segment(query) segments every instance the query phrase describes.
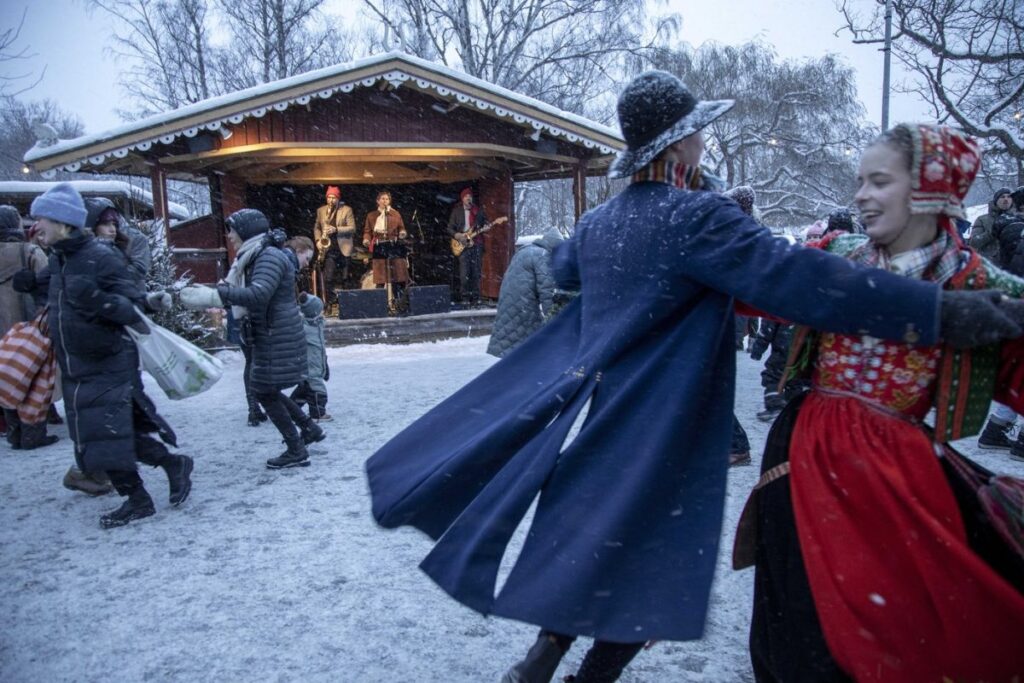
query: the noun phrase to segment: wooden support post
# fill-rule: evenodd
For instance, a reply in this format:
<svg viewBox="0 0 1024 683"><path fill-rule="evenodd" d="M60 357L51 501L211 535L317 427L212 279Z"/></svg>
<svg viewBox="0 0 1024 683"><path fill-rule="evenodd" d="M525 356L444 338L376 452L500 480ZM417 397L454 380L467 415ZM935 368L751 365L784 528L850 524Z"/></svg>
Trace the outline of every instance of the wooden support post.
<svg viewBox="0 0 1024 683"><path fill-rule="evenodd" d="M164 226L164 233L166 238L169 227L170 218L169 211L167 193L167 182L166 173L162 168L159 163L154 163L151 170L151 181L153 201L154 219L162 221Z"/></svg>
<svg viewBox="0 0 1024 683"><path fill-rule="evenodd" d="M580 160L573 172L573 185L572 185L575 221L578 222L582 215L587 210L586 195L586 168L587 164L586 160Z"/></svg>

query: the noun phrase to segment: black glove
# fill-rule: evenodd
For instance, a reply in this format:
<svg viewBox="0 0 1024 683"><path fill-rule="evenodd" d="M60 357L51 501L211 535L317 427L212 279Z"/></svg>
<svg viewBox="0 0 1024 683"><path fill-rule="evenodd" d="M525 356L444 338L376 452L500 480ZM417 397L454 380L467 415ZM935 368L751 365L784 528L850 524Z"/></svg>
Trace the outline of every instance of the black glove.
<svg viewBox="0 0 1024 683"><path fill-rule="evenodd" d="M137 321L129 324L126 326L129 327L134 331L142 335L148 335L150 332L150 328L146 322L146 321L141 318Z"/></svg>
<svg viewBox="0 0 1024 683"><path fill-rule="evenodd" d="M988 345L1024 335L1024 300L1011 298L996 290L966 291L942 290L940 309L940 336L944 342L956 348L966 348Z"/></svg>
<svg viewBox="0 0 1024 683"><path fill-rule="evenodd" d="M14 274L12 278L12 286L15 291L23 293L31 293L37 287L37 280L35 272L30 269L24 269Z"/></svg>
<svg viewBox="0 0 1024 683"><path fill-rule="evenodd" d="M325 365L325 371L323 379L328 382L330 378L330 369L329 365Z"/></svg>
<svg viewBox="0 0 1024 683"><path fill-rule="evenodd" d="M750 357L755 361L760 361L764 354L764 349L756 345L751 348Z"/></svg>

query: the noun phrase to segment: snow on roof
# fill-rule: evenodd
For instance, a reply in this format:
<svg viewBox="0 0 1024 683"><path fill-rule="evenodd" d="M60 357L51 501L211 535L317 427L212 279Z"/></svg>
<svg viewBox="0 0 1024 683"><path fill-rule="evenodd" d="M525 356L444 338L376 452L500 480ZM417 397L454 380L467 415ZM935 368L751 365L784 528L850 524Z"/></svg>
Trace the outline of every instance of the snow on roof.
<svg viewBox="0 0 1024 683"><path fill-rule="evenodd" d="M619 131L535 99L445 66L398 51L392 52L331 66L216 97L121 125L103 132L68 140L37 142L24 156L24 162L30 163L156 128L153 136L122 147L118 146L64 165L65 170L76 172L84 161L98 164L111 157L123 158L132 150L146 151L157 141L168 145L180 136L193 137L203 130L216 131L225 125L241 123L247 117L263 117L270 108L282 112L293 104L305 105L314 97L326 99L338 92L350 92L357 86L370 87L382 79L397 87L405 82L424 90L433 89L442 97L452 97L460 103L471 104L481 111L491 111L500 118L510 118L516 122L608 154L618 150L609 143L625 146ZM434 81L401 68L402 63L484 92L491 97L485 99ZM198 125L178 127L174 125L213 110L238 107L229 114L222 114ZM280 101L248 108L241 105L251 100L271 98L275 92L297 89L301 94L292 93ZM508 109L509 104L572 124L577 127L571 132L553 122ZM380 67L380 72L344 79L347 73ZM580 128L598 134L594 136L580 135ZM387 69L391 61L395 68Z"/></svg>
<svg viewBox="0 0 1024 683"><path fill-rule="evenodd" d="M148 191L124 181L110 180L95 181L89 180L74 180L69 182L82 196L122 196L152 208L154 204L152 194ZM0 181L0 197L13 195L36 196L45 192L58 183L42 181ZM168 209L172 218L182 220L187 219L191 217L189 210L183 205L168 201Z"/></svg>

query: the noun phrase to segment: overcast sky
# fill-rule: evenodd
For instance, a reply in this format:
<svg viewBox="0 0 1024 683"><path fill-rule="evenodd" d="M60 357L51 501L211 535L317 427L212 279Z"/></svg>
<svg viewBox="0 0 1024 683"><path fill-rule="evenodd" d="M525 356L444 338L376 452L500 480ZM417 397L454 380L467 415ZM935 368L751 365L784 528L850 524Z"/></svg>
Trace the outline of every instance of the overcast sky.
<svg viewBox="0 0 1024 683"><path fill-rule="evenodd" d="M858 91L871 121L880 123L882 56L876 46L854 46L846 34L833 35L842 21L831 0L783 0L769 3L762 0L725 0L718 2L687 0L652 0L652 11L659 13L676 12L682 16L681 40L697 45L710 40L734 45L758 37L775 46L781 58L819 57L827 53L840 54L857 71ZM57 101L62 108L79 115L88 133L100 132L121 123L115 112L121 92L117 84L118 70L114 61L103 49L111 45L109 19L98 11L91 17L80 0L38 0L29 6L18 47L28 46L36 56L27 61L2 63L0 70L7 75L47 68L43 81L24 97L34 99L49 97ZM925 116L925 108L911 96L892 94L890 121L915 120ZM15 26L27 3L11 0L0 0L0 30ZM331 13L350 12L356 0L327 0Z"/></svg>

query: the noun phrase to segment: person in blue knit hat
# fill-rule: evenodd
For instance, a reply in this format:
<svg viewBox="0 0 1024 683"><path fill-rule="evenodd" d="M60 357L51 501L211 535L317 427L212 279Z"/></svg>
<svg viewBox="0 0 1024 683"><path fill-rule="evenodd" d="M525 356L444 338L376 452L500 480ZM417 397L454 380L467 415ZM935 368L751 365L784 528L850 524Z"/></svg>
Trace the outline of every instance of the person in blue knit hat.
<svg viewBox="0 0 1024 683"><path fill-rule="evenodd" d="M164 292L145 293L131 278L123 255L83 229L88 213L80 194L68 183L59 183L32 202L31 211L46 244L53 248L49 265L40 275L22 270L14 286L21 291L48 290L48 319L56 357L60 366L68 428L74 444L77 468L87 473L106 472L117 493L126 499L121 507L100 517L102 528L118 527L155 514L155 506L138 472L137 462L163 468L169 481L169 504L179 506L191 492L192 458L169 452L164 443L176 446L176 437L143 390L137 351L125 327L147 335L150 329L137 309L159 310L170 305L170 296ZM157 432L160 442L149 434Z"/></svg>

